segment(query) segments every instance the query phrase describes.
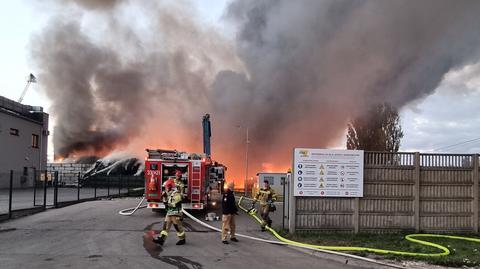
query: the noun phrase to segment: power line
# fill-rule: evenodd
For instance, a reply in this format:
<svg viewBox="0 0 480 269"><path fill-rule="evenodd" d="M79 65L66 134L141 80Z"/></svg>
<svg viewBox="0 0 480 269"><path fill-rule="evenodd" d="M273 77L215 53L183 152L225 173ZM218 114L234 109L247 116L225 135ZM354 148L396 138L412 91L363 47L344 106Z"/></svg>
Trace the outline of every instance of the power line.
<svg viewBox="0 0 480 269"><path fill-rule="evenodd" d="M477 138L469 140L454 144L438 148L433 150L434 151L444 150L445 149L458 146L470 143L477 141L479 141L480 140L480 136L479 138Z"/></svg>

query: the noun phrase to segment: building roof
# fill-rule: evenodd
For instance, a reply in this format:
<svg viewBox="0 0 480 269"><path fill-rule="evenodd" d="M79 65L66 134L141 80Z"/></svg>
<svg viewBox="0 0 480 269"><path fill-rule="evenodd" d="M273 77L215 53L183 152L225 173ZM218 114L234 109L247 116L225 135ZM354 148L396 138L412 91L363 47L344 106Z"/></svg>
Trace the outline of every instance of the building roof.
<svg viewBox="0 0 480 269"><path fill-rule="evenodd" d="M284 172L261 172L257 173L257 176L261 175L259 174L266 175L285 175L288 173Z"/></svg>
<svg viewBox="0 0 480 269"><path fill-rule="evenodd" d="M25 105L7 98L0 96L0 111L14 116L36 122L42 125L44 120L43 112L43 108L39 106L33 106Z"/></svg>

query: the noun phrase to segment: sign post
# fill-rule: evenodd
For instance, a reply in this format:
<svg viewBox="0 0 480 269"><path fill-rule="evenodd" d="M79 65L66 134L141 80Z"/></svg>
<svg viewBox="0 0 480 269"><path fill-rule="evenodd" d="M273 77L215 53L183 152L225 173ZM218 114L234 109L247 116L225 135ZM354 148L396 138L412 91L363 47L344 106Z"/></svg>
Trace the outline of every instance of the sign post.
<svg viewBox="0 0 480 269"><path fill-rule="evenodd" d="M294 196L309 196L332 197L363 197L363 182L364 160L364 154L363 150L334 150L324 149L296 148L294 151L294 159L293 192Z"/></svg>

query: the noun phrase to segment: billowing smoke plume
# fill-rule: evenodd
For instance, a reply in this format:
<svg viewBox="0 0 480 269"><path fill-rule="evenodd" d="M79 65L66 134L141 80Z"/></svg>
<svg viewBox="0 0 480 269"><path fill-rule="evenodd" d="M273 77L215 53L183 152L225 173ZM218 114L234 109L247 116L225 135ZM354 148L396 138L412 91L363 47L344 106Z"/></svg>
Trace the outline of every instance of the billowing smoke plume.
<svg viewBox="0 0 480 269"><path fill-rule="evenodd" d="M217 98L212 102L219 111L226 110L230 121L246 121L253 128L252 139L253 155L265 162L289 164L292 148L301 146L326 147L336 143L343 135L348 119L366 111L371 105L381 102L389 102L400 108L411 101L431 94L448 71L478 59L480 44L480 22L477 18L480 11L480 2L476 1L350 1L334 0L330 1L248 0L239 0L230 5L228 11L229 17L239 26L236 41L237 53L245 65L248 74L227 72L220 73L214 85Z"/></svg>
<svg viewBox="0 0 480 269"><path fill-rule="evenodd" d="M163 6L152 3L139 9L144 17L136 24L131 22L125 12L130 6L111 12L94 13L93 17L80 21L62 17L55 17L41 34L34 38L33 56L41 70L40 77L46 93L53 102L52 106L56 123L54 133L55 155L59 157L90 154L103 156L116 149L128 148L134 137L148 138L148 143L139 145L138 152L153 144L175 147L190 146L190 142L182 144L174 140L183 138L186 129L197 125L208 105L208 86L220 69L237 65L233 48L216 33L192 19L192 11L176 5ZM98 1L74 1L90 7Z"/></svg>
<svg viewBox="0 0 480 269"><path fill-rule="evenodd" d="M233 45L197 20L187 3L164 5L130 2L106 1L110 4L95 5L96 1L77 1L86 15L83 22L58 17L36 38L33 55L42 71L41 77L48 95L52 100L56 119L55 148L57 154L68 156L76 152L106 153L118 148L141 149L149 145L190 150L201 150L200 127L201 116L209 111L213 121L213 152L218 160L225 162L235 176L241 176L245 149L245 127L250 129L251 174L260 170L262 163L277 168L288 166L292 147L327 147L337 143L343 135L348 118L365 112L373 104L387 101L398 107L432 93L448 71L478 60L480 44L480 1L429 0L410 2L403 1L281 0L239 0L229 4L225 18L237 28L236 38ZM142 16L135 24L133 14L140 11Z"/></svg>

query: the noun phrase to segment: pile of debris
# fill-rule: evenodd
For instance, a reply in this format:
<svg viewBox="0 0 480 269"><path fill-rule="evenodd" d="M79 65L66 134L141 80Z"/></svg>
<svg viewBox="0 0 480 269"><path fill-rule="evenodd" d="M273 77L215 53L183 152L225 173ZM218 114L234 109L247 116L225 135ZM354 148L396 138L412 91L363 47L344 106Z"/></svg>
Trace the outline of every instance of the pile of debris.
<svg viewBox="0 0 480 269"><path fill-rule="evenodd" d="M118 175L127 176L141 176L144 170L144 162L137 158L133 157L113 158L115 157L108 157L97 160L93 166L84 174L83 179L86 180L89 178L96 176L114 176Z"/></svg>

